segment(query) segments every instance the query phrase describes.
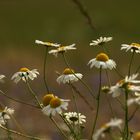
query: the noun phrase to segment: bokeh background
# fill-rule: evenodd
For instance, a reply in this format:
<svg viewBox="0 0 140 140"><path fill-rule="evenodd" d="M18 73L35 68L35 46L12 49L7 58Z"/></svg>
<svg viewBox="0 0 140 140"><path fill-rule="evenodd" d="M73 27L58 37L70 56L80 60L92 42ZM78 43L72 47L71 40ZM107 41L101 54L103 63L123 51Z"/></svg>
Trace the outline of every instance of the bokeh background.
<svg viewBox="0 0 140 140"><path fill-rule="evenodd" d="M43 64L45 49L44 47L36 45L35 42L36 39L47 41L60 43L64 45L69 45L73 43L76 43L77 50L66 54L70 63L70 64L75 70L84 74L84 79L95 91L98 87L98 70L96 69L90 70L87 64L90 59L95 57L97 53L102 51L101 48L89 46L90 41L100 36L112 36L114 40L106 45L110 57L116 61L119 70L124 74L126 74L128 70L128 63L130 60L131 53L125 53L124 51L120 51L121 44L135 42L139 43L140 35L140 26L139 10L140 0L104 0L80 0L84 7L88 12L98 33L98 35L91 29L86 20L77 7L71 0L0 0L0 66L1 64L0 73L7 75L6 83L1 85L1 89L11 96L28 102L32 104L32 98L28 92L24 83L14 84L10 79L12 75L22 67L27 67L31 69L37 68L40 73L39 77L30 84L37 93L40 99L46 92L43 80ZM51 139L54 140L63 140L55 127L46 116L45 116L38 110L9 100L2 96L0 96L1 104L15 108L15 117L17 121L21 126L23 132L42 137L47 140ZM66 67L61 56L56 58L50 54L48 57L47 72L47 76L50 89L57 95L63 98L71 98L71 89L63 85L59 86L56 82L57 75L56 75L55 71L62 72L65 67ZM84 132L85 138L90 134L90 121L94 116L95 111L91 112L81 99L77 95L77 100L79 109L83 114L87 116L87 121L86 128ZM99 125L106 121L108 121L110 117L110 112L107 104L105 107L104 94L103 96L103 101L100 113L101 113ZM75 85L78 86L86 98L92 103L91 97L85 88L83 88L79 82ZM131 125L133 130L136 131L140 129L138 125L138 112ZM123 113L116 101L113 101L114 106L114 111L121 117ZM113 83L120 79L115 72L111 72L110 75ZM139 58L138 54L135 58L133 70L135 70L139 65ZM107 82L105 74L103 76L103 85ZM12 122L11 128L18 130L18 128ZM2 130L0 138L5 140L4 133ZM70 103L70 110L74 110L73 103ZM14 139L19 139L16 135ZM59 118L56 118L60 124Z"/></svg>

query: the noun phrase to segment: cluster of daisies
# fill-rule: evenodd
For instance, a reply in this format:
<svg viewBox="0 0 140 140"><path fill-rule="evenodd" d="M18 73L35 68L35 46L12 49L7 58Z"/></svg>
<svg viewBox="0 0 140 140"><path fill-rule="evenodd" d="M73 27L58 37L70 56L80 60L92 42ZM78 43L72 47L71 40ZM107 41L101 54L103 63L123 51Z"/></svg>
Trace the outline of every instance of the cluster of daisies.
<svg viewBox="0 0 140 140"><path fill-rule="evenodd" d="M68 110L68 106L70 101L69 99L64 99L60 98L54 94L52 93L48 93L43 97L41 106L40 106L43 113L44 114L50 117L52 117L56 115L57 114L61 116L65 121L68 125L74 126L77 125L81 125L86 122L86 116L78 112L64 112L64 111ZM136 74L128 75L126 76L116 83L115 85L111 86L106 86L102 87L102 91L106 93L111 94L113 98L118 97L123 93L124 95L126 91L134 98L130 98L126 101L128 106L135 104L140 105L140 85L139 87L140 80L136 80L137 76L138 78L138 73L134 73ZM95 67L99 69L110 69L108 70L116 69L116 64L114 60L110 59L108 55L104 52L101 52L97 54L95 58L93 58L89 61L87 65L91 68ZM113 118L96 131L95 132L92 136L92 140L98 140L105 137L108 132L109 134L111 129L117 128L121 131L123 120L121 119ZM57 78L56 80L58 84L66 84L71 85L71 84L80 80L83 78L83 74L75 72L72 68L68 67L66 68L65 68L61 74L59 73ZM75 44L73 44L66 46L57 43L45 42L36 39L35 43L39 45L42 45L49 48L54 48L50 50L47 53L52 54L56 57L60 54L64 54L66 52L70 50L76 50ZM31 70L25 67L19 69L19 71L14 74L13 75L11 79L17 84L20 81L24 81L22 82L28 83L28 80L34 80L39 74L38 70L36 69ZM5 107L4 109L0 109L0 125L5 125L12 115L13 115L14 111L13 109ZM121 50L124 50L129 51L129 50L134 53L140 53L140 44L136 43L133 43L129 45L127 44L122 44ZM95 40L93 40L90 44L90 46L102 46L106 43L112 40L112 37L100 37L99 39ZM3 82L5 77L4 75L0 75L0 82ZM140 133L137 133L137 134L134 140L139 140L140 138ZM121 135L120 138L121 140Z"/></svg>

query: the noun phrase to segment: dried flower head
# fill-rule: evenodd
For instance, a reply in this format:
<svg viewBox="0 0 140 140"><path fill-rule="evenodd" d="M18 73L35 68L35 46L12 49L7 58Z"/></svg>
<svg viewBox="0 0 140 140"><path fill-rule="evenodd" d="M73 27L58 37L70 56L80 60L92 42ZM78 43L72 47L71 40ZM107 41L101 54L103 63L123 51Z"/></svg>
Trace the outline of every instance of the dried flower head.
<svg viewBox="0 0 140 140"><path fill-rule="evenodd" d="M73 112L67 112L69 113L64 113L64 116L68 123L77 125L78 124L82 124L86 122L86 116L85 115L81 115L81 113Z"/></svg>

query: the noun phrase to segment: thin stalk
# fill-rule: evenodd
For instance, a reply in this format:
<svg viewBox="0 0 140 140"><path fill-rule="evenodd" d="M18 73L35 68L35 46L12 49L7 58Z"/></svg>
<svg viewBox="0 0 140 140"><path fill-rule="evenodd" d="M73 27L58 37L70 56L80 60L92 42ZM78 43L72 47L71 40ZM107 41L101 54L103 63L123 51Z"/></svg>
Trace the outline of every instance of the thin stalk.
<svg viewBox="0 0 140 140"><path fill-rule="evenodd" d="M116 69L114 69L117 74L122 78L124 78L124 76Z"/></svg>
<svg viewBox="0 0 140 140"><path fill-rule="evenodd" d="M9 140L13 140L11 134L10 130L9 132L9 127L7 122L4 123L6 123L6 127L8 131L7 132L7 139Z"/></svg>
<svg viewBox="0 0 140 140"><path fill-rule="evenodd" d="M109 86L110 87L111 86L111 82L107 69L105 69L106 74Z"/></svg>
<svg viewBox="0 0 140 140"><path fill-rule="evenodd" d="M80 136L82 135L80 134L80 123L79 123L79 110L78 110L78 107L76 102L76 99L75 99L74 89L72 88L73 101L74 100L75 108L78 115L78 129L79 129L78 136L76 135L76 140L80 140ZM75 128L75 125L74 125L74 128ZM78 138L77 138L78 137Z"/></svg>
<svg viewBox="0 0 140 140"><path fill-rule="evenodd" d="M92 137L94 133L97 121L99 112L100 102L100 96L101 90L101 86L102 82L101 84L102 80L101 82L102 78L101 80L102 76L102 67L100 67L99 80L99 86L97 98L97 108L94 121L91 135L91 140L92 140Z"/></svg>
<svg viewBox="0 0 140 140"><path fill-rule="evenodd" d="M14 101L15 102L16 102L27 105L28 106L34 107L35 108L39 108L39 107L25 102L11 97L4 92L0 90L0 94L1 94L8 98L9 99Z"/></svg>
<svg viewBox="0 0 140 140"><path fill-rule="evenodd" d="M124 131L123 140L128 140L129 134L128 120L128 107L127 103L128 99L128 92L129 91L125 90L125 122Z"/></svg>
<svg viewBox="0 0 140 140"><path fill-rule="evenodd" d="M75 75L76 74L71 71L78 80L86 87L93 98L96 99L96 98L92 89L81 79ZM64 60L65 63L67 67L71 70L71 68L68 62L64 53L62 53Z"/></svg>
<svg viewBox="0 0 140 140"><path fill-rule="evenodd" d="M71 128L71 124L64 118L62 114L59 114L62 119L69 129L75 138L76 136L76 135L72 127Z"/></svg>
<svg viewBox="0 0 140 140"><path fill-rule="evenodd" d="M106 94L106 98L109 105L109 107L111 111L112 116L114 117L115 116L112 108L112 105L108 97L107 96ZM107 79L108 81L109 87L111 87L111 82L107 69L105 70L106 72Z"/></svg>
<svg viewBox="0 0 140 140"><path fill-rule="evenodd" d="M140 69L140 65L135 72L136 73L138 73Z"/></svg>
<svg viewBox="0 0 140 140"><path fill-rule="evenodd" d="M33 96L37 102L37 104L38 104L41 109L42 107L42 106L36 94L32 89L30 86L29 82L27 81L26 80L26 84L30 92Z"/></svg>
<svg viewBox="0 0 140 140"><path fill-rule="evenodd" d="M89 15L86 9L79 0L72 0L72 1L78 8L80 12L84 17L87 21L88 24L93 31L97 34L96 28L95 27L92 21L92 19Z"/></svg>
<svg viewBox="0 0 140 140"><path fill-rule="evenodd" d="M88 101L81 93L73 84L70 84L70 85L77 94L78 92L78 94L83 100L92 111L93 109L93 108Z"/></svg>
<svg viewBox="0 0 140 140"><path fill-rule="evenodd" d="M106 99L108 103L111 113L113 118L115 117L115 113L113 111L112 105L108 97L107 96L106 94Z"/></svg>
<svg viewBox="0 0 140 140"><path fill-rule="evenodd" d="M135 52L136 51L133 51L129 65L128 72L128 77L129 77L131 73L131 69L134 56Z"/></svg>
<svg viewBox="0 0 140 140"><path fill-rule="evenodd" d="M129 117L128 121L131 121L135 115L136 113L139 108L139 106L137 106L130 117Z"/></svg>
<svg viewBox="0 0 140 140"><path fill-rule="evenodd" d="M45 51L44 63L43 68L43 77L45 86L48 93L49 93L49 89L46 78L46 71L47 59L48 51L48 47L44 47L46 48Z"/></svg>
<svg viewBox="0 0 140 140"><path fill-rule="evenodd" d="M53 118L52 116L49 117L53 123L57 128L60 132L63 137L65 137L66 140L70 140L69 139L66 134L62 131L57 123Z"/></svg>
<svg viewBox="0 0 140 140"><path fill-rule="evenodd" d="M41 140L41 138L36 137L24 134L14 130L8 129L5 127L1 125L0 124L0 128L8 132L9 131L11 133L13 133L20 136L34 140Z"/></svg>

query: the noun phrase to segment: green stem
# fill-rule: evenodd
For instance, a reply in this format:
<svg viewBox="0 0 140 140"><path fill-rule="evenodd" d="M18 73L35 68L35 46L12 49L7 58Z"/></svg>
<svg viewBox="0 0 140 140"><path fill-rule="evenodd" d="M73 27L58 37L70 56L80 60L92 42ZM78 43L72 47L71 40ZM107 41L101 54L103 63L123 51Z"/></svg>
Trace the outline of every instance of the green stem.
<svg viewBox="0 0 140 140"><path fill-rule="evenodd" d="M20 136L31 139L36 140L41 140L41 138L36 137L24 134L14 130L8 129L5 127L1 125L0 124L0 128L8 132L9 131L11 133L13 133Z"/></svg>
<svg viewBox="0 0 140 140"><path fill-rule="evenodd" d="M130 76L131 72L131 68L134 56L135 52L136 51L133 51L129 65L128 74L128 78Z"/></svg>
<svg viewBox="0 0 140 140"><path fill-rule="evenodd" d="M57 128L60 132L63 137L65 137L66 140L70 140L69 139L66 134L62 131L56 122L53 118L52 116L49 117L53 123Z"/></svg>
<svg viewBox="0 0 140 140"><path fill-rule="evenodd" d="M11 132L9 131L9 127L7 122L5 122L6 124L7 132L7 136L8 140L12 140Z"/></svg>
<svg viewBox="0 0 140 140"><path fill-rule="evenodd" d="M124 131L123 140L128 140L129 134L128 120L128 107L127 103L128 99L128 92L129 91L125 90L125 122Z"/></svg>
<svg viewBox="0 0 140 140"><path fill-rule="evenodd" d="M116 69L114 69L117 74L122 78L124 78L124 76Z"/></svg>
<svg viewBox="0 0 140 140"><path fill-rule="evenodd" d="M86 19L88 24L93 31L97 34L96 28L95 27L92 21L92 19L89 15L86 9L82 4L81 1L77 0L72 0L75 5L77 5L78 8L81 14L82 15L83 15L85 19Z"/></svg>
<svg viewBox="0 0 140 140"><path fill-rule="evenodd" d="M105 69L106 74L109 86L110 87L111 86L111 82L107 69Z"/></svg>
<svg viewBox="0 0 140 140"><path fill-rule="evenodd" d="M100 99L101 87L101 81L102 71L102 67L100 67L99 81L99 88L97 98L97 108L94 121L91 135L91 140L92 140L92 137L94 133L97 121L99 112L100 103Z"/></svg>
<svg viewBox="0 0 140 140"><path fill-rule="evenodd" d="M33 96L37 102L37 104L38 104L41 109L42 107L42 106L36 94L32 89L30 86L29 82L27 81L26 80L26 84L30 92Z"/></svg>
<svg viewBox="0 0 140 140"><path fill-rule="evenodd" d="M39 108L39 107L25 102L11 97L7 95L7 94L0 90L0 94L1 94L8 98L9 99L19 103L27 105L35 108Z"/></svg>
<svg viewBox="0 0 140 140"><path fill-rule="evenodd" d="M45 56L44 61L43 72L44 76L43 76L46 89L49 94L49 89L46 78L46 69L47 59L48 51L48 47L44 47L46 48L45 51Z"/></svg>
<svg viewBox="0 0 140 140"><path fill-rule="evenodd" d="M93 91L83 80L76 76L74 72L72 71L71 71L78 80L86 87L93 98L96 99L96 98ZM67 67L71 70L71 68L68 62L64 53L62 53L64 60L65 63Z"/></svg>
<svg viewBox="0 0 140 140"><path fill-rule="evenodd" d="M62 119L69 129L75 138L76 136L76 135L74 131L74 130L71 125L65 118L63 114L59 114Z"/></svg>
<svg viewBox="0 0 140 140"><path fill-rule="evenodd" d="M81 93L73 84L70 84L70 85L77 94L78 92L78 94L83 100L92 111L93 109L93 108L88 101Z"/></svg>
<svg viewBox="0 0 140 140"><path fill-rule="evenodd" d="M106 94L106 98L109 105L109 107L111 111L112 116L114 117L115 116L112 108L112 105L108 97L107 96ZM105 70L106 72L107 79L108 81L109 87L111 87L111 82L107 69Z"/></svg>

